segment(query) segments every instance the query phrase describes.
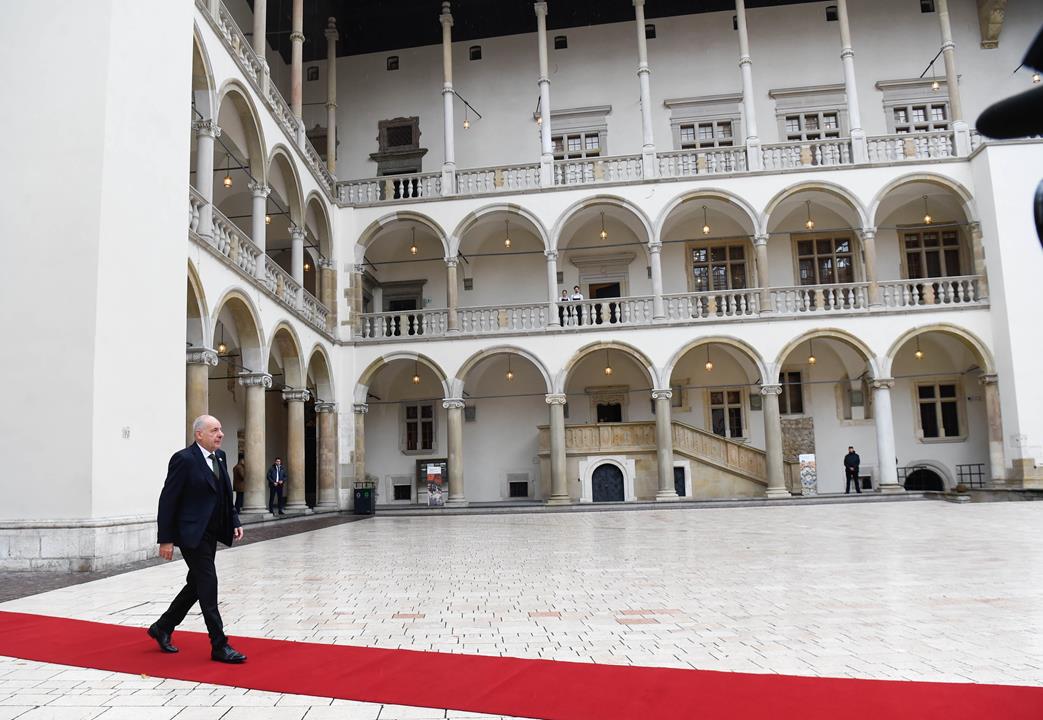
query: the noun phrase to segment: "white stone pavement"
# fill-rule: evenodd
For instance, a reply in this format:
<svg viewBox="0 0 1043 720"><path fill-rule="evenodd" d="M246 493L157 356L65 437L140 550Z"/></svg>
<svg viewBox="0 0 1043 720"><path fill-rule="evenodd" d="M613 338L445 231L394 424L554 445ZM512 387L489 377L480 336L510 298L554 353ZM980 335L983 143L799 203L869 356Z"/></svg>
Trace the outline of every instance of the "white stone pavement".
<svg viewBox="0 0 1043 720"><path fill-rule="evenodd" d="M843 677L1043 685L1043 503L1021 502L961 505L925 502L618 512L380 518L323 529L222 552L218 555L223 615L230 634L318 642L604 663ZM477 717L467 713L309 698L0 659L0 718L127 718L374 719ZM0 608L147 627L161 612L184 578L181 561L5 603ZM183 628L204 631L201 617L193 613Z"/></svg>

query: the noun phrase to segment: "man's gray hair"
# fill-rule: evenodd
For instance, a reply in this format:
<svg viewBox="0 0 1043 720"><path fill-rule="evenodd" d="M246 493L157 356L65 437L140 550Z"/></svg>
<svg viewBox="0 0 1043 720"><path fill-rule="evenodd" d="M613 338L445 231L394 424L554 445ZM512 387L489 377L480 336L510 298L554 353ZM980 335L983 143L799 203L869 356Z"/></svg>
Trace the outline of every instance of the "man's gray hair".
<svg viewBox="0 0 1043 720"><path fill-rule="evenodd" d="M204 414L196 418L193 422L192 427L193 433L200 432L206 429L208 422L214 419L212 416Z"/></svg>

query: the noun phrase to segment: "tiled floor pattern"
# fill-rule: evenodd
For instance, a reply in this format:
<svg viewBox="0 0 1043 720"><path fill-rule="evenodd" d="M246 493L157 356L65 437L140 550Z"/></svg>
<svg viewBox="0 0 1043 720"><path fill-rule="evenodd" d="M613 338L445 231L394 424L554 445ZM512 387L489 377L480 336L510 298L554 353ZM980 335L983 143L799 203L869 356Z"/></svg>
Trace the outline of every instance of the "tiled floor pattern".
<svg viewBox="0 0 1043 720"><path fill-rule="evenodd" d="M1043 685L1043 503L954 504L921 502L894 504L414 518L376 518L238 548L219 554L223 613L229 633L294 640L605 663L844 677ZM120 718L128 707L149 707L134 718L397 718L472 717L458 713L305 698L0 660L0 718ZM184 563L173 563L2 604L3 609L145 626L156 618L183 579ZM192 614L184 627L202 631L201 617Z"/></svg>

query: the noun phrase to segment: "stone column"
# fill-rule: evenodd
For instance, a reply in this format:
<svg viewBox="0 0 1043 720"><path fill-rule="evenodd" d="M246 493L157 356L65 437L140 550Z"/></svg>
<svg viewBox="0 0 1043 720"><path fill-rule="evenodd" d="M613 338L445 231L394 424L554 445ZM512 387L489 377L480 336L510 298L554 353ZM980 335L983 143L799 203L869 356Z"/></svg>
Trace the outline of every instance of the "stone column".
<svg viewBox="0 0 1043 720"><path fill-rule="evenodd" d="M291 43L291 78L290 83L291 109L295 117L300 120L302 116L302 54L304 37L303 32L303 0L292 0L292 27L290 35Z"/></svg>
<svg viewBox="0 0 1043 720"><path fill-rule="evenodd" d="M989 446L989 473L986 477L986 482L991 486L1005 487L1007 483L1008 476L1005 457L1002 419L997 375L991 374L980 375L979 381L983 388L988 428Z"/></svg>
<svg viewBox="0 0 1043 720"><path fill-rule="evenodd" d="M547 259L547 274L549 298L547 324L548 327L561 325L561 319L559 316L558 307L559 295L557 289L557 267L556 263L558 254L555 250L545 250L545 255Z"/></svg>
<svg viewBox="0 0 1043 720"><path fill-rule="evenodd" d="M266 275L266 228L265 217L267 213L266 200L270 192L270 187L262 183L253 181L248 184L252 194L251 240L260 251L256 260L255 277L264 283Z"/></svg>
<svg viewBox="0 0 1043 720"><path fill-rule="evenodd" d="M653 389L651 394L655 405L655 414L658 481L657 501L671 501L679 499L674 482L671 410L671 403L672 391L668 389Z"/></svg>
<svg viewBox="0 0 1043 720"><path fill-rule="evenodd" d="M778 384L768 384L762 386L760 391L763 399L763 415L765 430L766 468L767 481L766 496L773 499L792 497L786 486L785 468L782 445L782 435L779 396L782 391L782 386Z"/></svg>
<svg viewBox="0 0 1043 720"><path fill-rule="evenodd" d="M287 451L287 468L288 482L286 500L287 511L308 512L305 496L305 423L304 403L310 398L310 393L307 389L300 390L287 388L282 391L283 400L288 404Z"/></svg>
<svg viewBox="0 0 1043 720"><path fill-rule="evenodd" d="M893 493L904 492L904 488L899 484L897 474L897 461L891 401L891 390L895 382L893 378L876 378L872 380L873 398L873 411L876 434L879 477L877 485L881 493Z"/></svg>
<svg viewBox="0 0 1043 720"><path fill-rule="evenodd" d="M295 226L290 227L291 251L291 275L294 281L303 287L304 277L304 244L306 232L303 227Z"/></svg>
<svg viewBox="0 0 1043 720"><path fill-rule="evenodd" d="M566 394L547 394L545 399L549 407L550 421L550 456L549 460L551 476L551 493L547 503L551 505L569 504L572 502L568 488L568 480L566 474L566 447L564 409L567 399Z"/></svg>
<svg viewBox="0 0 1043 720"><path fill-rule="evenodd" d="M843 68L852 147L852 160L856 163L863 163L868 161L868 150L865 132L862 127L854 66L854 53L852 47L847 9L847 0L837 0L837 7L842 49L841 54Z"/></svg>
<svg viewBox="0 0 1043 720"><path fill-rule="evenodd" d="M656 177L656 163L654 137L652 121L650 90L650 68L648 63L644 8L645 0L633 0L638 41L638 74L643 136L642 153L643 177L647 178Z"/></svg>
<svg viewBox="0 0 1043 720"><path fill-rule="evenodd" d="M760 144L757 129L752 72L752 60L749 48L749 39L746 20L745 0L736 0L736 15L740 54L739 66L741 74L743 90L743 120L745 128L745 142L747 153L747 167L751 170L761 170L763 166Z"/></svg>
<svg viewBox="0 0 1043 720"><path fill-rule="evenodd" d="M550 84L548 67L547 36L546 27L547 3L543 0L534 3L538 26L537 33L539 60L539 75L540 111L542 122L540 126L541 134L541 187L552 187L554 183L554 169L551 124Z"/></svg>
<svg viewBox="0 0 1043 720"><path fill-rule="evenodd" d="M759 302L761 314L769 314L774 312L771 303L767 242L770 236L766 234L756 234L753 239L756 261L757 280L759 288Z"/></svg>
<svg viewBox="0 0 1043 720"><path fill-rule="evenodd" d="M444 159L442 167L442 195L450 195L455 194L455 173L456 167L455 158L454 93L452 77L452 31L453 21L449 0L444 0L439 18L442 28L443 82L442 96L443 100L444 128Z"/></svg>
<svg viewBox="0 0 1043 720"><path fill-rule="evenodd" d="M447 268L447 328L449 332L455 333L459 333L458 308L458 298L459 292L457 276L458 263L459 261L457 257L447 257L445 260Z"/></svg>
<svg viewBox="0 0 1043 720"><path fill-rule="evenodd" d="M327 136L326 155L327 169L332 175L336 176L336 149L337 127L336 120L337 98L337 80L336 73L337 61L336 46L339 39L339 34L336 28L336 18L330 16L325 34L327 41Z"/></svg>
<svg viewBox="0 0 1043 720"><path fill-rule="evenodd" d="M260 60L264 61L266 57L266 6L267 0L253 0L253 25L252 46L255 53Z"/></svg>
<svg viewBox="0 0 1043 720"><path fill-rule="evenodd" d="M272 386L272 376L266 373L254 373L246 372L239 375L238 383L245 388L246 417L245 422L245 447L246 483L247 487L244 508L244 512L265 512L267 508L267 496L266 473L267 464L265 442L265 390Z"/></svg>
<svg viewBox="0 0 1043 720"><path fill-rule="evenodd" d="M463 415L464 401L460 398L445 398L442 404L447 411L447 420L448 450L447 454L449 495L446 505L463 506L467 505L464 489L463 445Z"/></svg>
<svg viewBox="0 0 1043 720"><path fill-rule="evenodd" d="M662 245L660 241L649 245L651 275L653 294L653 322L664 322L666 318L663 295L663 287L661 257Z"/></svg>
<svg viewBox="0 0 1043 720"><path fill-rule="evenodd" d="M337 505L337 430L337 404L330 402L316 402L315 406L318 428L318 461L317 484L317 508L326 509L335 509Z"/></svg>
<svg viewBox="0 0 1043 720"><path fill-rule="evenodd" d="M967 156L970 152L970 138L969 127L963 116L960 89L958 83L958 76L955 59L955 45L953 41L948 5L948 0L936 0L936 8L940 25L942 41L942 53L944 61L946 76L946 87L948 92L951 121L951 126L954 133L955 148L957 156Z"/></svg>
<svg viewBox="0 0 1043 720"><path fill-rule="evenodd" d="M192 427L195 418L208 413L208 395L209 369L218 365L218 355L216 351L210 348L202 347L188 347L186 354L186 405L187 443L194 442L194 434Z"/></svg>
<svg viewBox="0 0 1043 720"><path fill-rule="evenodd" d="M319 269L321 280L321 301L328 311L327 322L327 330L331 331L335 329L337 322L337 275L333 261L322 257L319 262Z"/></svg>
<svg viewBox="0 0 1043 720"><path fill-rule="evenodd" d="M366 482L365 453L365 416L368 411L368 405L363 403L357 403L353 405L354 421L354 450L352 458L354 483ZM349 496L349 505L353 507L353 491Z"/></svg>
<svg viewBox="0 0 1043 720"><path fill-rule="evenodd" d="M875 228L862 228L859 232L863 251L868 300L870 307L880 307L881 301L877 270L877 260L875 242Z"/></svg>
<svg viewBox="0 0 1043 720"><path fill-rule="evenodd" d="M978 284L978 299L983 300L988 299L989 295L989 287L983 239L983 235L981 223L976 221L969 222L969 229L971 238L973 265L974 273L979 277Z"/></svg>
<svg viewBox="0 0 1043 720"><path fill-rule="evenodd" d="M214 120L201 120L193 123L193 128L196 133L197 141L197 147L195 187L205 201L199 212L199 218L197 232L200 236L209 238L213 236L213 190L214 168L214 144L215 138L220 137L221 130Z"/></svg>

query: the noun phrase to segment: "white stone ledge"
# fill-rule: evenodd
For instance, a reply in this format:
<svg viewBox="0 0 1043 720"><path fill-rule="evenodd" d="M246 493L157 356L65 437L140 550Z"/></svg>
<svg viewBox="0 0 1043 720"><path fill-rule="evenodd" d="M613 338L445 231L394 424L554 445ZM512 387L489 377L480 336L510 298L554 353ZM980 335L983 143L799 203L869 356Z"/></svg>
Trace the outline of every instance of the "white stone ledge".
<svg viewBox="0 0 1043 720"><path fill-rule="evenodd" d="M0 525L0 570L90 571L103 569L156 556L158 549L155 519L149 515L132 517L71 520L29 520L3 521Z"/></svg>

